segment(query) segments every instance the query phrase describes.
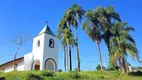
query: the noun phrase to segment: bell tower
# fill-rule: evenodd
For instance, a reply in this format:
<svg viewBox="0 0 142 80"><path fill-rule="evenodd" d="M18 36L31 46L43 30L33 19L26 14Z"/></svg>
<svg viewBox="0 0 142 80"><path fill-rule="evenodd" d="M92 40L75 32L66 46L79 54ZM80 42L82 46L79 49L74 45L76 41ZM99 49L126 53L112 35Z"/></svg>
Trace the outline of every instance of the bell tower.
<svg viewBox="0 0 142 80"><path fill-rule="evenodd" d="M33 47L33 52L32 50L33 54L33 61L35 61L35 65L33 62L33 69L46 70L50 70L57 71L58 65L58 42L59 40L49 27L47 24L45 26L39 34L35 37L34 36Z"/></svg>

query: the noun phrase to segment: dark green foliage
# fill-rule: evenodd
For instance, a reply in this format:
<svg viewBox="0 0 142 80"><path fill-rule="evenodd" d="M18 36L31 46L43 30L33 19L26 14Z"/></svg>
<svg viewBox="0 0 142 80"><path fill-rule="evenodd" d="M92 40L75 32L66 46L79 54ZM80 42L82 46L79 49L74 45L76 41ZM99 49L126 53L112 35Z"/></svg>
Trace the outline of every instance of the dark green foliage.
<svg viewBox="0 0 142 80"><path fill-rule="evenodd" d="M138 72L132 72L128 73L128 75L135 76L142 76L142 72L140 71L136 71Z"/></svg>
<svg viewBox="0 0 142 80"><path fill-rule="evenodd" d="M96 68L97 70L101 70L101 66L99 64ZM102 68L103 70L107 70L106 69L103 65Z"/></svg>
<svg viewBox="0 0 142 80"><path fill-rule="evenodd" d="M28 77L25 78L25 80L43 80L43 78L39 75L33 74L29 74Z"/></svg>
<svg viewBox="0 0 142 80"><path fill-rule="evenodd" d="M96 68L97 70L101 70L101 66L99 64Z"/></svg>
<svg viewBox="0 0 142 80"><path fill-rule="evenodd" d="M117 70L117 71L121 68L119 66L115 66L115 67L110 68L107 70L113 71Z"/></svg>
<svg viewBox="0 0 142 80"><path fill-rule="evenodd" d="M0 80L5 80L5 77L0 77Z"/></svg>
<svg viewBox="0 0 142 80"><path fill-rule="evenodd" d="M62 69L59 69L58 72L63 72Z"/></svg>
<svg viewBox="0 0 142 80"><path fill-rule="evenodd" d="M72 71L69 73L71 73L70 77L74 79L76 79L80 78L80 76L78 72L79 71Z"/></svg>
<svg viewBox="0 0 142 80"><path fill-rule="evenodd" d="M103 76L100 77L103 79L105 79L105 77Z"/></svg>
<svg viewBox="0 0 142 80"><path fill-rule="evenodd" d="M51 77L55 76L55 73L52 71L42 71L41 75L42 74L44 76Z"/></svg>

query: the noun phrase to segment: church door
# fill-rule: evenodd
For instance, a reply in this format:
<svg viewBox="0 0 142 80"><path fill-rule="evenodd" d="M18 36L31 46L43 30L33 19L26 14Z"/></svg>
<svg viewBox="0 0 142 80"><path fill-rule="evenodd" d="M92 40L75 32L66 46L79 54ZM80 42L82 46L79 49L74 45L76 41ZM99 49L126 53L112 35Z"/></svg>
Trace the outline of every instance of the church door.
<svg viewBox="0 0 142 80"><path fill-rule="evenodd" d="M50 70L55 71L55 67L56 69L55 64L55 63L52 59L48 59L45 63L45 68L46 70Z"/></svg>
<svg viewBox="0 0 142 80"><path fill-rule="evenodd" d="M39 70L40 69L40 65L35 65L35 70Z"/></svg>
<svg viewBox="0 0 142 80"><path fill-rule="evenodd" d="M33 70L40 70L40 61L39 60L35 60L33 64Z"/></svg>

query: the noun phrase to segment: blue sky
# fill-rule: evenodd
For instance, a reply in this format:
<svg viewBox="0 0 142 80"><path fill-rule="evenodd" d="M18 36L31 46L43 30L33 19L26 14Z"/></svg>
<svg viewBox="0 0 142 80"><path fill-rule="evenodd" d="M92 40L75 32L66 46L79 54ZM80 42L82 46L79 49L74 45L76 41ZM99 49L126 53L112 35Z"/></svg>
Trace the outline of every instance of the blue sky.
<svg viewBox="0 0 142 80"><path fill-rule="evenodd" d="M110 5L113 5L115 9L120 15L122 20L128 22L131 27L132 25L135 29L135 32L131 32L132 36L133 36L136 42L139 52L140 59L142 59L142 34L141 30L142 24L142 4L141 6L142 1L140 0L89 0L67 0L29 0L1 0L0 3L0 63L2 63L10 60L13 59L14 53L16 49L16 45L11 43L11 40L15 39L15 35L17 34L16 30L20 31L24 36L33 37L37 35L42 29L45 25L45 21L48 21L48 24L55 34L57 33L57 25L59 21L62 17L67 8L69 8L72 4L76 3L83 7L83 9L94 9L98 6L102 6L106 7ZM80 26L79 29L78 27L79 31L79 46L81 61L81 69L84 70L90 70L88 65L91 65L91 70L94 70L99 63L98 55L97 50L96 44L93 42L87 37L85 32L81 30ZM18 54L18 58L32 51L32 39L29 40L22 45ZM104 63L103 62L104 66L108 66L108 53L107 48L102 40L101 47L101 52L103 56L103 60L105 59L106 64ZM63 54L62 49L60 44L59 49L59 68L63 70ZM132 67L133 66L142 66L142 64L139 63L128 57L128 61L131 62ZM72 51L73 57L73 68L77 67L76 66L75 55L75 51L74 47Z"/></svg>

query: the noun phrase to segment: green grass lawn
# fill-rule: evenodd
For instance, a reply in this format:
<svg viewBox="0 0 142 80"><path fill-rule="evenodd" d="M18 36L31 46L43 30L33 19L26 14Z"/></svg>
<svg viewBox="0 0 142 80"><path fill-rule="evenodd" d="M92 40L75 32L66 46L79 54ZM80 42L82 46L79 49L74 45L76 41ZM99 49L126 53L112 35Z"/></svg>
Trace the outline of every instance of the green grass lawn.
<svg viewBox="0 0 142 80"><path fill-rule="evenodd" d="M17 72L1 73L0 72L0 77L5 77L6 79L7 80L142 80L142 75L136 75L138 76L134 75L136 76L120 74L120 72L114 71L92 71L86 72L88 71L82 72L54 72L56 73L49 71L21 71L23 72L18 71Z"/></svg>

